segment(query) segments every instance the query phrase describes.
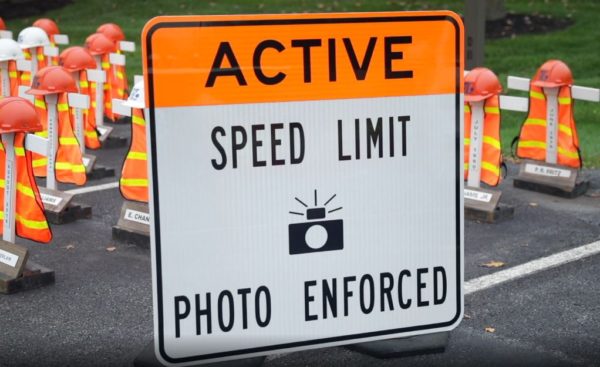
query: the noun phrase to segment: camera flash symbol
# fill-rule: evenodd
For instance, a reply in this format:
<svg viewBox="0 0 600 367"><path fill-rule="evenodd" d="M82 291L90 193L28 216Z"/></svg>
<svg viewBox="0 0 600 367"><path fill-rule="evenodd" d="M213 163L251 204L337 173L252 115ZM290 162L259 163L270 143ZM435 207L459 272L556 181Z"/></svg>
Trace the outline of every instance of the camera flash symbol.
<svg viewBox="0 0 600 367"><path fill-rule="evenodd" d="M309 208L307 204L297 197L293 198L299 203L306 208L306 216L307 222L290 224L289 227L289 249L291 255L305 253L338 250L343 249L343 221L339 219L337 220L324 220L327 214L343 209L340 207L328 210L325 208L336 196L336 194L332 195L320 208L318 202L317 190L314 190L314 208ZM291 211L288 213L300 216L305 216L302 212Z"/></svg>

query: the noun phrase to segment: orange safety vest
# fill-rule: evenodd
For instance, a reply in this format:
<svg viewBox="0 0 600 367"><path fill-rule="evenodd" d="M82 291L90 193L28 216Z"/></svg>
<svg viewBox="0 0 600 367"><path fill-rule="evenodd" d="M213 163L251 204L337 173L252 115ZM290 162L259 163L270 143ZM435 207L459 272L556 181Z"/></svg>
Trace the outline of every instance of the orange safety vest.
<svg viewBox="0 0 600 367"><path fill-rule="evenodd" d="M18 76L18 72L16 68L16 61L14 60L10 60L9 59L8 64L9 83L10 87L9 96L18 96L18 89L19 83ZM0 82L1 84L2 78L1 73L0 75Z"/></svg>
<svg viewBox="0 0 600 367"><path fill-rule="evenodd" d="M58 112L58 147L56 155L55 166L56 180L63 183L71 183L83 186L86 182L86 174L78 141L74 134L70 120L70 115L67 96L67 92L59 94L57 106ZM35 175L39 177L46 177L46 172L47 158L36 154L34 158L33 165ZM48 136L47 126L46 130L42 132L44 137ZM47 110L46 112L46 125L47 123Z"/></svg>
<svg viewBox="0 0 600 367"><path fill-rule="evenodd" d="M495 186L499 184L501 177L502 156L500 138L500 121L499 98L497 95L485 100L484 107L483 138L481 161L480 180L485 183L491 186ZM471 120L471 110L469 102L465 102L464 113L464 180L468 179L470 144Z"/></svg>
<svg viewBox="0 0 600 367"><path fill-rule="evenodd" d="M84 139L86 148L93 149L97 149L101 147L98 133L96 129L95 114L95 90L90 89L90 84L87 79L87 74L85 70L81 70L79 73L79 81L80 93L90 96L90 108L83 111L84 127ZM71 121L75 121L74 115ZM72 108L72 113L75 111Z"/></svg>
<svg viewBox="0 0 600 367"><path fill-rule="evenodd" d="M529 113L521 128L520 134L518 138L517 153L517 157L543 161L546 161L546 128L547 122L546 117L547 109L546 98L542 88L530 84L529 101ZM564 86L560 88L558 96L558 125L557 164L577 168L581 168L581 158L579 150L579 141L575 124L573 112L573 101L571 97L571 90L569 86Z"/></svg>
<svg viewBox="0 0 600 367"><path fill-rule="evenodd" d="M112 80L115 78L113 69L109 62L109 54L104 54L101 58L101 67L106 73L106 81L104 84L104 115L111 120L114 121L115 119L114 115L112 111Z"/></svg>
<svg viewBox="0 0 600 367"><path fill-rule="evenodd" d="M127 79L125 70L125 66L121 65L112 65L112 78L110 79L111 87L111 100L116 99L127 100L128 97L126 91L128 86L127 83ZM114 114L115 119L119 118L121 115ZM117 53L120 54L120 50L117 50Z"/></svg>
<svg viewBox="0 0 600 367"><path fill-rule="evenodd" d="M46 61L45 61L47 65L56 66L60 65L59 64L59 56L53 56L51 57L45 57ZM56 44L54 40L54 35L51 35L49 38L50 44L52 47L56 47Z"/></svg>
<svg viewBox="0 0 600 367"><path fill-rule="evenodd" d="M36 47L36 56L38 64L38 70L40 70L47 65L43 51L43 47ZM27 71L22 71L24 72L20 72L19 81L20 85L31 86L32 80L31 72ZM25 49L23 52L24 58L27 60L31 60L31 54L29 49Z"/></svg>
<svg viewBox="0 0 600 367"><path fill-rule="evenodd" d="M44 208L35 179L33 175L31 163L31 152L24 150L25 133L16 133L14 139L15 159L15 163L17 187L15 207L15 232L17 236L39 242L46 243L50 242L52 238L52 234L45 216ZM0 143L0 211L3 220L5 214L4 211L5 163L6 156L4 146ZM3 226L0 226L0 235L3 230Z"/></svg>
<svg viewBox="0 0 600 367"><path fill-rule="evenodd" d="M125 199L143 202L148 202L148 176L147 161L146 138L146 125L142 109L132 108L132 120L131 145L123 166L120 181L120 190L122 195Z"/></svg>

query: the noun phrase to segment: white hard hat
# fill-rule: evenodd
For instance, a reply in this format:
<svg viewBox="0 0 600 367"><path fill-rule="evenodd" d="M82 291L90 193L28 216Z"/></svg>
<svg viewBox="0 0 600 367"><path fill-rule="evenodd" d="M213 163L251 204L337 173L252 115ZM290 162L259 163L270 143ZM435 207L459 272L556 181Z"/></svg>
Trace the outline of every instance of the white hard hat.
<svg viewBox="0 0 600 367"><path fill-rule="evenodd" d="M123 105L134 108L138 108L142 109L146 107L145 104L145 90L143 81L139 81L139 82L135 84L129 95L128 100L123 103Z"/></svg>
<svg viewBox="0 0 600 367"><path fill-rule="evenodd" d="M36 27L27 27L20 32L18 36L18 43L22 49L26 49L36 47L45 46L50 44L49 39L47 35L43 29Z"/></svg>
<svg viewBox="0 0 600 367"><path fill-rule="evenodd" d="M18 43L11 39L0 39L0 61L16 60L17 59L23 58L23 54L21 49Z"/></svg>

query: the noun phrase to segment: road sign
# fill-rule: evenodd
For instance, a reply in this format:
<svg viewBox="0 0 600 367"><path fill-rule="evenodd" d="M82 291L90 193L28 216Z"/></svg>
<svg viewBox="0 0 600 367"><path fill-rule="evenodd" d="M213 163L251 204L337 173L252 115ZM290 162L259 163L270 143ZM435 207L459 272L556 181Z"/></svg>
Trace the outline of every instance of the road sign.
<svg viewBox="0 0 600 367"><path fill-rule="evenodd" d="M462 118L463 33L461 19L452 12L157 17L144 26L143 48L149 118L151 182L152 251L156 355L165 362L179 364L214 361L450 330L459 323L462 313Z"/></svg>

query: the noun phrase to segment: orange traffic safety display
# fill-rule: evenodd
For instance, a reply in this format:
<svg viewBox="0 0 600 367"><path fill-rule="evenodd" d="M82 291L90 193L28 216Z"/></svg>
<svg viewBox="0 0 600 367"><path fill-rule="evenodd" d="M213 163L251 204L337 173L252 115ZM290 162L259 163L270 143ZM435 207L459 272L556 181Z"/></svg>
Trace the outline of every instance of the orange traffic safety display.
<svg viewBox="0 0 600 367"><path fill-rule="evenodd" d="M56 44L54 38L55 35L60 33L59 29L57 25L53 20L46 18L40 18L33 23L33 26L40 28L44 30L48 36L51 46L56 47ZM53 56L51 57L43 55L45 60L44 62L46 66L50 65L54 66L58 65L58 56Z"/></svg>
<svg viewBox="0 0 600 367"><path fill-rule="evenodd" d="M570 69L564 62L557 60L549 60L540 67L530 82L529 101L529 113L521 128L518 138L517 157L543 161L546 161L548 152L547 129L547 96L545 92L545 88L558 88L558 110L557 115L558 126L556 148L557 164L580 169L582 160L579 148L579 141L574 118L571 90L573 79Z"/></svg>
<svg viewBox="0 0 600 367"><path fill-rule="evenodd" d="M20 237L43 243L51 242L52 234L45 216L44 209L41 198L32 170L32 161L31 152L25 150L24 143L26 133L40 130L42 128L32 104L24 99L16 97L9 97L0 101L0 134L10 134L14 134L14 141L13 146L15 158L16 174L15 228L15 234ZM0 187L4 190L0 190L0 212L3 218L8 213L4 213L5 195L4 191L6 175L6 169L5 165L6 155L4 144L0 144ZM4 231L4 226L0 226L0 231Z"/></svg>
<svg viewBox="0 0 600 367"><path fill-rule="evenodd" d="M128 88L126 72L124 65L111 65L112 70L112 74L109 80L111 85L111 99L127 99L127 95L126 92ZM116 52L120 54L119 41L125 40L125 36L122 30L117 24L111 23L107 23L100 26L96 31L105 35L116 43Z"/></svg>
<svg viewBox="0 0 600 367"><path fill-rule="evenodd" d="M114 120L114 115L112 111L112 102L111 81L114 77L114 72L109 62L109 56L111 52L115 52L117 50L115 42L110 39L101 33L96 33L91 35L86 39L85 46L92 55L96 57L97 63L99 63L100 69L106 71L106 81L104 85L104 115L111 120ZM92 99L92 106L95 107L95 99ZM93 87L91 88L95 90L95 83L92 83Z"/></svg>
<svg viewBox="0 0 600 367"><path fill-rule="evenodd" d="M469 176L469 165L471 157L471 144L472 114L471 103L483 101L484 116L483 123L483 137L481 142L473 142L481 145L481 150L478 157L480 168L480 180L491 186L495 186L499 184L501 177L502 154L501 149L499 95L502 90L501 85L496 75L490 70L486 68L475 68L465 76L464 137L464 177L466 181Z"/></svg>
<svg viewBox="0 0 600 367"><path fill-rule="evenodd" d="M91 53L84 48L79 46L74 46L68 48L61 52L59 62L67 71L73 73L78 82L79 92L89 96L91 101L95 101L95 88L91 88L90 84L87 78L87 73L86 69L95 69L97 65L95 60ZM95 110L91 107L88 109L84 110L84 131L85 147L91 149L99 149L101 145L96 127ZM75 121L74 116L72 116L72 121Z"/></svg>
<svg viewBox="0 0 600 367"><path fill-rule="evenodd" d="M56 155L56 162L55 166L56 180L60 182L81 185L85 184L86 180L85 166L83 164L81 151L77 140L74 134L70 118L70 113L67 94L69 92L77 92L75 81L71 75L63 68L59 66L50 66L39 71L35 76L32 88L27 93L38 96L42 96L50 94L58 94L58 101L57 105L58 113L58 147ZM47 158L36 154L34 158L33 166L36 176L41 177L45 177L47 168ZM47 105L44 101L44 106L37 109L38 113L42 116L47 116ZM44 135L47 137L47 127Z"/></svg>

